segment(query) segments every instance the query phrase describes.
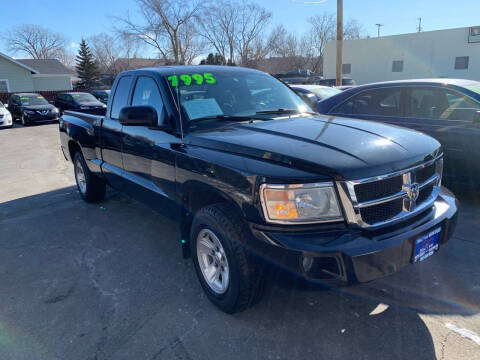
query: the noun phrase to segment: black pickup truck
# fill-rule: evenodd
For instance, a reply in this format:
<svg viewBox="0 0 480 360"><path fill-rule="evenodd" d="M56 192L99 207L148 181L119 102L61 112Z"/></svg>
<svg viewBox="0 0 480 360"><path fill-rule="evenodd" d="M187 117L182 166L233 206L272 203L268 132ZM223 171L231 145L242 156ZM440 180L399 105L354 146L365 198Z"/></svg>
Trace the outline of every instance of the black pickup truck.
<svg viewBox="0 0 480 360"><path fill-rule="evenodd" d="M442 186L442 148L435 139L415 131L368 121L322 116L313 112L293 91L276 79L259 71L234 67L198 66L169 66L123 72L115 80L105 117L66 111L59 123L61 146L65 157L73 162L79 194L88 202L102 201L107 184L125 192L179 222L178 238L172 233L172 241L178 241L185 257L192 257L199 280L209 299L224 311L231 313L245 309L260 298L266 262L273 264L315 282L333 281L342 284L365 282L391 274L405 266L428 258L452 236L457 218L457 202L453 194Z"/></svg>

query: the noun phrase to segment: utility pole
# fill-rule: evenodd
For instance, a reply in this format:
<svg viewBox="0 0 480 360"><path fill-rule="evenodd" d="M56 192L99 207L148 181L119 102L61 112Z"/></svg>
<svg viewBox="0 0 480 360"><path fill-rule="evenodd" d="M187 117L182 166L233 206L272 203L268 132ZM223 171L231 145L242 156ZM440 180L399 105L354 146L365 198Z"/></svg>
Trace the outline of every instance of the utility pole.
<svg viewBox="0 0 480 360"><path fill-rule="evenodd" d="M423 18L419 17L418 20L419 21L418 28L417 27L418 32L421 32L422 30L422 25L421 27L422 19Z"/></svg>
<svg viewBox="0 0 480 360"><path fill-rule="evenodd" d="M337 0L337 31L336 54L336 86L342 86L342 75L343 53L343 0Z"/></svg>
<svg viewBox="0 0 480 360"><path fill-rule="evenodd" d="M380 28L385 25L378 23L376 24L374 25L376 25L378 29L378 33L377 37L380 37Z"/></svg>

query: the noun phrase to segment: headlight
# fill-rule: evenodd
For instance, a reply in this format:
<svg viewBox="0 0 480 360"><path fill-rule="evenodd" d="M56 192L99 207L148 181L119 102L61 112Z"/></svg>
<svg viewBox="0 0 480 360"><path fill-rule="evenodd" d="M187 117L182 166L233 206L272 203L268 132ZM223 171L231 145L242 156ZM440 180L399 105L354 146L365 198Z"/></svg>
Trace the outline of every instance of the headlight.
<svg viewBox="0 0 480 360"><path fill-rule="evenodd" d="M55 107L50 111L53 113L58 113L59 111L59 109Z"/></svg>
<svg viewBox="0 0 480 360"><path fill-rule="evenodd" d="M260 188L260 193L264 214L268 222L275 223L308 223L338 221L344 220L343 219L332 182L326 183L302 184L283 185L263 184Z"/></svg>

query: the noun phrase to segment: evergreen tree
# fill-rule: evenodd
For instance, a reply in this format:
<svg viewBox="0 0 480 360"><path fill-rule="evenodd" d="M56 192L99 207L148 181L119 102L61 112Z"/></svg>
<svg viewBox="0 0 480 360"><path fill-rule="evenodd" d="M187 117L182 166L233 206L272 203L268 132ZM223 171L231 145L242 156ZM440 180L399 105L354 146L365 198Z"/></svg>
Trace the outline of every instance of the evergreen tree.
<svg viewBox="0 0 480 360"><path fill-rule="evenodd" d="M94 57L89 48L85 40L82 39L78 53L76 57L76 68L78 75L81 80L81 86L85 88L90 88L94 86L99 82L100 78L100 73L96 63Z"/></svg>
<svg viewBox="0 0 480 360"><path fill-rule="evenodd" d="M226 65L226 63L225 58L222 56L223 55L210 53L207 57L206 59L201 60L200 65Z"/></svg>

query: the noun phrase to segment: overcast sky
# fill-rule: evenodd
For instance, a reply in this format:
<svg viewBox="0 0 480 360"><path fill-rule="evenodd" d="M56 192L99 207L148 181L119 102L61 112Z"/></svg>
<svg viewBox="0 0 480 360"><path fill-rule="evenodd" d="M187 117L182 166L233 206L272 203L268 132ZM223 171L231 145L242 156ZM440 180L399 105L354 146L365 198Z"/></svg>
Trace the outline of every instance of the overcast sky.
<svg viewBox="0 0 480 360"><path fill-rule="evenodd" d="M136 0L23 0L19 2L8 0L0 0L1 11L0 32L3 32L13 26L24 23L41 25L61 33L67 38L73 50L82 38L101 32L111 31L114 24L113 16L124 16L128 10L133 16L136 11ZM422 17L422 25L425 31L449 28L480 25L480 0L457 0L453 1L437 0L404 0L400 1L382 0L344 0L344 20L356 19L363 25L366 33L373 37L377 35L376 23L381 23L385 25L381 30L381 35L387 35L414 32L418 24L417 17ZM294 29L299 35L308 28L307 20L309 16L317 13L326 12L335 13L337 0L256 0L256 2L271 11L273 15L272 25L282 22L289 30ZM0 43L0 51L8 54L3 43Z"/></svg>

